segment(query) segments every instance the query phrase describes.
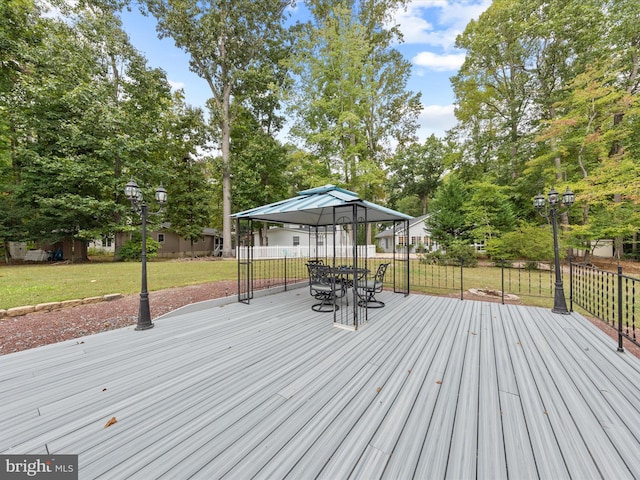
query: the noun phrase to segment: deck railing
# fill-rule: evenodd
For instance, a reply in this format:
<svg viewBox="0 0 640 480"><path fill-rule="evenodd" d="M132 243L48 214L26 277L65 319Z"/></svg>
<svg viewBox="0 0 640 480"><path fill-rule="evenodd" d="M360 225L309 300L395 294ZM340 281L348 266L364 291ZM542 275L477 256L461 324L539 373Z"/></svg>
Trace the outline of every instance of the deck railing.
<svg viewBox="0 0 640 480"><path fill-rule="evenodd" d="M491 296L495 296L504 303L511 295L535 297L552 298L554 277L553 262L539 262L524 264L514 264L502 261L497 263L492 267L486 267L481 270L466 267L463 262L450 263L446 262L428 263L414 258L410 263L410 290L425 293L440 293L447 292L454 293L462 298L469 290L474 289ZM252 260L252 289L257 290L281 286L285 288L299 282L307 280L306 257L285 257L279 258L262 258ZM385 258L368 257L366 267L373 272L377 269L378 264L389 260ZM337 264L349 263L347 258L337 258ZM386 282L390 284L393 280L393 275L386 275ZM326 259L327 264L333 259Z"/></svg>
<svg viewBox="0 0 640 480"><path fill-rule="evenodd" d="M555 283L554 262L514 262L500 261L481 269L469 268L459 261L454 263L440 262L434 263L412 258L409 264L410 292L456 295L463 299L470 294L475 298L487 297L504 303L518 297L553 299ZM639 332L640 308L640 280L623 274L620 267L617 272L601 270L592 266L571 262L561 270L571 310L577 306L606 323L618 331L619 349L623 348L622 343L624 338L640 346ZM280 258L267 258L252 260L251 291L275 287L284 287L285 290L308 280L307 257L286 257ZM368 257L366 267L373 272L378 264L389 260L384 258ZM386 282L392 287L393 275L386 275ZM339 259L338 264L348 263L347 259Z"/></svg>
<svg viewBox="0 0 640 480"><path fill-rule="evenodd" d="M431 262L417 260L412 262L410 280L411 290L433 293L446 291L457 294L463 299L466 293L471 293L493 297L503 302L517 296L552 298L554 285L554 267L553 262L510 262L502 260L481 269L468 268L462 259L453 263L449 261Z"/></svg>
<svg viewBox="0 0 640 480"><path fill-rule="evenodd" d="M640 279L623 274L623 269L619 266L616 273L599 269L591 265L570 262L571 274L570 305L571 310L575 304L618 331L618 350L623 351L623 340L627 339L636 345L640 345L637 321L640 316Z"/></svg>

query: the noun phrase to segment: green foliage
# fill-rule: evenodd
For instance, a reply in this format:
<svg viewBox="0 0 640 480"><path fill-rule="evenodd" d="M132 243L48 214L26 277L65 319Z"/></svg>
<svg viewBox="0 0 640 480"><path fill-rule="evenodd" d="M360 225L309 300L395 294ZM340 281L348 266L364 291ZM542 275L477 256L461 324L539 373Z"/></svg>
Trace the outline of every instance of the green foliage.
<svg viewBox="0 0 640 480"><path fill-rule="evenodd" d="M494 238L488 241L485 246L485 250L490 257L495 260L506 259L504 260L524 259L534 261L548 260L554 257L553 246L553 237L551 229L548 225L541 226L536 224L528 223L521 223L517 230L503 234L500 238ZM560 246L560 252L562 256L565 249ZM562 237L560 237L558 242L562 242Z"/></svg>
<svg viewBox="0 0 640 480"><path fill-rule="evenodd" d="M195 158L197 147L206 143L209 138L208 132L200 109L187 107L179 110L174 110L174 133L175 137L170 144L172 155L170 166L171 175L166 187L168 195L166 218L170 225L170 229L191 243L193 257L193 243L203 237L203 229L211 226L212 220L212 189L207 177L206 162Z"/></svg>
<svg viewBox="0 0 640 480"><path fill-rule="evenodd" d="M330 168L330 174L339 176L338 183L370 200L383 197L384 178L383 162L390 155L385 146L393 141L403 146L414 139L420 107L419 96L406 90L411 65L391 46L398 32L387 27L390 14L403 2L391 0L384 2L363 2L339 1L328 4L321 0L314 0L308 3L312 20L297 28L297 47L289 63L296 76L294 88L289 100L289 109L294 121L291 133L303 142L307 150Z"/></svg>
<svg viewBox="0 0 640 480"><path fill-rule="evenodd" d="M431 203L430 213L425 222L434 240L445 247L446 251L453 244L454 240L464 240L468 239L468 232L469 228L467 224L464 211L464 207L469 198L470 194L465 185L455 175L451 175L446 178L438 189Z"/></svg>
<svg viewBox="0 0 640 480"><path fill-rule="evenodd" d="M445 144L432 134L423 145L412 144L398 150L389 167L390 173L387 189L391 204L397 208L402 203L406 204L408 198L414 198L419 201L420 209L412 215L418 216L426 214L428 201L440 183L444 168Z"/></svg>
<svg viewBox="0 0 640 480"><path fill-rule="evenodd" d="M240 0L216 2L157 0L146 0L142 2L142 9L156 18L159 37L171 37L177 46L189 54L191 70L206 81L211 91L211 97L207 103L210 110L214 137L218 139L221 152L220 162L223 238L223 257L231 257L231 210L232 188L231 131L241 107L255 107L254 116L259 119L261 111L275 111L279 86L284 80L280 60L289 43L282 26L285 10L292 2L288 0Z"/></svg>
<svg viewBox="0 0 640 480"><path fill-rule="evenodd" d="M446 251L445 258L451 262L462 263L463 266L472 267L476 267L478 263L476 251L474 246L462 240L454 240L448 247Z"/></svg>
<svg viewBox="0 0 640 480"><path fill-rule="evenodd" d="M418 217L422 215L423 208L421 200L416 196L406 196L399 199L391 207L398 211L415 217Z"/></svg>
<svg viewBox="0 0 640 480"><path fill-rule="evenodd" d="M263 128L253 115L247 110L241 110L232 130L232 139L231 156L233 163L232 170L235 180L232 188L234 201L234 210L239 211L270 203L290 196L287 173L289 159L286 148L277 140L265 132Z"/></svg>
<svg viewBox="0 0 640 480"><path fill-rule="evenodd" d="M511 189L505 187L501 187L491 183L478 181L472 184L469 188L471 193L469 199L464 206L465 222L469 227L469 236L474 242L481 243L514 229L516 220L509 194Z"/></svg>
<svg viewBox="0 0 640 480"><path fill-rule="evenodd" d="M479 264L475 247L464 241L460 240L453 240L446 251L438 250L430 252L420 253L419 258L421 263L441 265L460 265L461 260L464 267L475 267Z"/></svg>
<svg viewBox="0 0 640 480"><path fill-rule="evenodd" d="M141 261L142 247L142 237L140 232L135 232L132 237L123 244L117 251L118 258L124 261ZM148 237L146 239L146 246L147 258L150 259L156 257L161 246L160 243L152 238Z"/></svg>

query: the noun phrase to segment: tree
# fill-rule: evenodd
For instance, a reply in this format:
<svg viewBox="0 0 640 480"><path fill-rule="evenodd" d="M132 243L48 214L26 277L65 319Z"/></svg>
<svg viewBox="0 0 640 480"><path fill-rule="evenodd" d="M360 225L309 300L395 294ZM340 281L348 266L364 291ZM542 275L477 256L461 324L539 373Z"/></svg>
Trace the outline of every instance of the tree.
<svg viewBox="0 0 640 480"><path fill-rule="evenodd" d="M391 205L398 206L402 199L408 197L414 197L419 201L421 209L419 215L425 215L428 210L427 206L429 198L433 195L440 182L444 169L445 144L432 134L423 145L412 144L398 150L389 166L389 174L388 188Z"/></svg>
<svg viewBox="0 0 640 480"><path fill-rule="evenodd" d="M529 65L533 50L532 40L522 37L528 13L519 2L509 0L497 0L481 16L479 20L470 22L456 41L456 46L467 51L465 61L457 75L451 79L457 102L456 116L460 122L458 129L465 145L465 163L484 165L480 175L489 174L504 183L511 181L519 175L528 153L531 132L534 127L531 122L536 119L532 116L534 90L530 74L524 68Z"/></svg>
<svg viewBox="0 0 640 480"><path fill-rule="evenodd" d="M298 47L291 61L292 70L297 77L289 108L295 120L291 132L314 155L332 167L332 172L339 174L341 183L371 201L384 195L382 187L384 177L383 164L389 156L389 146L393 143L404 145L414 140L420 106L418 95L406 90L410 66L390 44L397 37L395 29L384 28L390 13L405 2L391 0L382 2L345 0L337 2L315 0L308 3L313 20L299 27Z"/></svg>
<svg viewBox="0 0 640 480"><path fill-rule="evenodd" d="M461 124L458 135L465 143L465 162L473 164L481 164L485 169L479 173L488 173L502 185L513 184L516 188L516 198L529 199L552 178L557 182L567 177L567 169L560 154L562 146L557 138L537 139L541 124L562 115L559 104L566 96L568 83L604 54L602 38L607 36L604 30L603 14L608 9L594 0L579 2L572 0L549 2L545 0L500 0L495 2L475 21L471 22L457 40L457 46L467 50L467 56L459 74L453 80L459 107L456 112ZM538 168L526 170L528 160L533 157L545 160ZM522 203L518 211L527 211Z"/></svg>
<svg viewBox="0 0 640 480"><path fill-rule="evenodd" d="M204 162L195 160L190 156L186 156L179 162L175 162L170 186L168 190L169 199L167 217L171 230L190 242L191 250L191 256L195 258L194 249L194 242L203 237L203 229L211 223L211 206L207 201L211 190L206 178Z"/></svg>
<svg viewBox="0 0 640 480"><path fill-rule="evenodd" d="M250 73L263 67L269 60L268 50L283 38L281 25L285 8L291 4L291 0L221 0L213 2L201 2L194 0L175 2L168 0L145 0L146 12L150 13L158 20L157 29L160 37L171 37L179 48L184 49L190 56L190 69L207 81L212 95L208 105L211 111L211 119L219 134L221 153L223 204L223 257L231 257L232 252L231 233L231 153L230 149L231 131L238 112L232 105L232 98L250 98Z"/></svg>
<svg viewBox="0 0 640 480"><path fill-rule="evenodd" d="M31 0L17 0L0 4L0 236L6 261L10 261L8 241L22 240L25 236L22 219L28 213L15 198L15 187L18 182L19 164L15 156L14 133L14 126L10 119L16 85L33 67L31 51L39 45L42 37L42 32L39 7Z"/></svg>
<svg viewBox="0 0 640 480"><path fill-rule="evenodd" d="M425 221L433 239L440 244L446 247L452 244L454 240L468 240L468 236L469 226L464 212L464 208L469 198L469 191L465 185L454 175L449 175L443 181L437 190L431 203L430 214Z"/></svg>
<svg viewBox="0 0 640 480"><path fill-rule="evenodd" d="M52 243L73 238L85 241L116 231L122 224L121 218L127 207L122 204L123 176L138 173L142 185L159 183L167 151L162 140L168 124L163 121L174 100L163 72L147 68L144 58L131 47L118 19L106 5L79 3L73 17L64 19L42 18L39 25L40 43L25 44L23 54L33 65L14 77L9 90L2 93L3 127L0 134L8 147L14 187L3 201L4 205L20 206L22 213L15 210L11 217L20 219L21 232L13 232L14 238L42 241Z"/></svg>
<svg viewBox="0 0 640 480"><path fill-rule="evenodd" d="M170 169L170 177L166 186L169 198L166 217L169 223L169 229L190 242L191 256L194 257L194 243L203 236L203 229L210 226L212 221L212 205L209 200L213 193L206 168L208 159L202 146L208 144L209 130L204 120L202 109L184 105L177 101L174 109L167 118L170 127L166 129L165 141Z"/></svg>
<svg viewBox="0 0 640 480"><path fill-rule="evenodd" d="M510 199L510 188L498 186L492 183L479 181L469 186L470 196L463 208L465 216L465 222L469 227L469 236L474 242L481 243L514 229L516 222L516 217Z"/></svg>

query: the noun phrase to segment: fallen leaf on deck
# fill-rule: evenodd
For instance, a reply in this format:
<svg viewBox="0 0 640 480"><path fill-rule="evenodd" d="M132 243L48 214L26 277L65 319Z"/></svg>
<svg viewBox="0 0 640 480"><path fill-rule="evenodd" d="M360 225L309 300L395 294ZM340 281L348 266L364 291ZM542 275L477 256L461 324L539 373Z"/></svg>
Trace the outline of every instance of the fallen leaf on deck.
<svg viewBox="0 0 640 480"><path fill-rule="evenodd" d="M110 427L112 425L116 423L117 423L117 421L116 417L112 417L105 425L104 428Z"/></svg>
<svg viewBox="0 0 640 480"><path fill-rule="evenodd" d="M436 384L440 384L439 385L443 383L441 382L443 381L440 380L436 381Z"/></svg>

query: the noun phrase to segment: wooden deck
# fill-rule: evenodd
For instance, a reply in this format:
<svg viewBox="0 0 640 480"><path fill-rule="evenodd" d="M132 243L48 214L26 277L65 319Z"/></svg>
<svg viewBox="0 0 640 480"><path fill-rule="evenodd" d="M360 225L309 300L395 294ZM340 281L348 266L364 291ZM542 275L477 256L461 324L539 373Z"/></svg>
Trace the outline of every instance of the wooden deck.
<svg viewBox="0 0 640 480"><path fill-rule="evenodd" d="M381 294L388 306L370 313L370 324L356 332L333 327L331 314L312 312L307 288L252 299L251 305L234 303L189 311L156 321L154 329L140 332L127 328L0 357L0 453L79 454L80 478L134 479L247 478L482 479L640 478L640 361L630 355L616 353L616 344L578 314L556 315L544 309L416 295ZM113 416L118 423L104 427Z"/></svg>

